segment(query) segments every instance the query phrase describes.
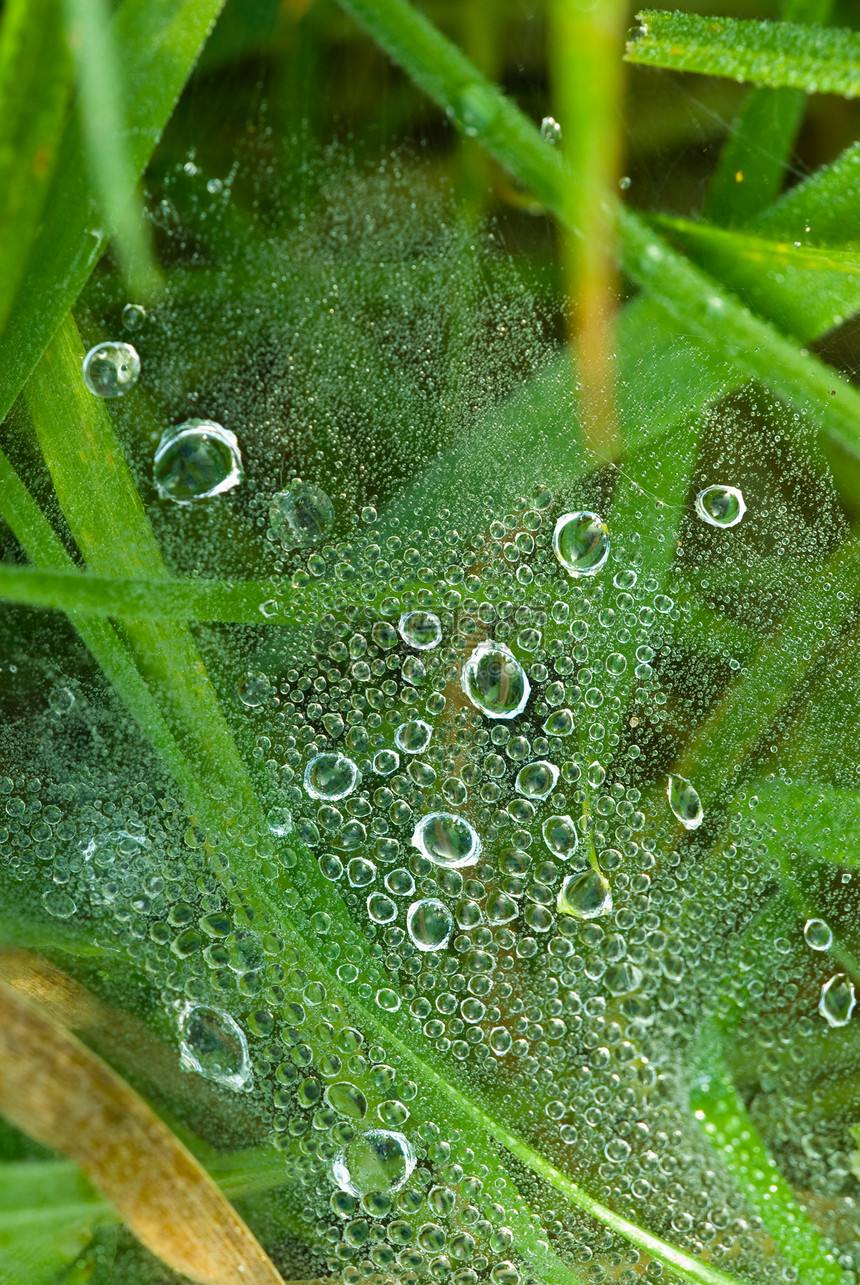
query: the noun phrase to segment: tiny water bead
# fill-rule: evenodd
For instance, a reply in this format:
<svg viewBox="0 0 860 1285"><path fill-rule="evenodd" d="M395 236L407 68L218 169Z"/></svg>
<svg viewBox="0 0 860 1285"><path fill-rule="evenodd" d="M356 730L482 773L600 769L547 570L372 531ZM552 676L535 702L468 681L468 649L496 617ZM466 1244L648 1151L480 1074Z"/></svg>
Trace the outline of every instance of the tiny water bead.
<svg viewBox="0 0 860 1285"><path fill-rule="evenodd" d="M185 505L221 494L238 485L243 479L241 452L235 434L214 421L193 419L164 432L154 459L154 482L161 498Z"/></svg>
<svg viewBox="0 0 860 1285"><path fill-rule="evenodd" d="M829 950L833 941L833 933L826 921L819 918L812 918L806 922L804 930L804 937L807 944L811 949L820 952Z"/></svg>
<svg viewBox="0 0 860 1285"><path fill-rule="evenodd" d="M461 679L462 690L473 705L488 717L496 719L512 719L518 716L526 706L531 690L529 681L522 666L506 646L500 643L486 641L479 644L472 652L463 668Z"/></svg>
<svg viewBox="0 0 860 1285"><path fill-rule="evenodd" d="M328 801L340 800L350 795L355 788L358 780L358 769L355 763L345 755L333 752L326 752L315 756L307 765L304 776L305 789L312 798Z"/></svg>
<svg viewBox="0 0 860 1285"><path fill-rule="evenodd" d="M847 1025L851 1018L856 1002L854 986L849 977L843 973L837 973L822 986L818 1009L821 1015L831 1027L841 1027Z"/></svg>
<svg viewBox="0 0 860 1285"><path fill-rule="evenodd" d="M481 841L476 831L466 819L449 812L434 812L421 818L415 828L411 843L433 864L447 868L457 868L477 863L481 850Z"/></svg>
<svg viewBox="0 0 860 1285"><path fill-rule="evenodd" d="M183 1068L197 1072L205 1078L232 1089L239 1090L249 1088L252 1073L245 1034L230 1014L222 1010L203 1005L186 1004L179 1018L180 1060Z"/></svg>
<svg viewBox="0 0 860 1285"><path fill-rule="evenodd" d="M273 692L273 685L266 674L253 671L245 674L239 682L237 690L241 702L249 708L255 708L265 703L271 696Z"/></svg>
<svg viewBox="0 0 860 1285"><path fill-rule="evenodd" d="M580 577L593 575L600 571L607 561L610 550L609 530L599 515L591 511L577 511L560 516L556 524L553 537L553 549L558 560L571 576Z"/></svg>
<svg viewBox="0 0 860 1285"><path fill-rule="evenodd" d="M146 319L146 309L141 304L127 303L122 310L121 316L124 327L129 330L136 330L140 329Z"/></svg>
<svg viewBox="0 0 860 1285"><path fill-rule="evenodd" d="M547 116L542 119L540 129L541 137L547 142L552 145L556 145L561 141L562 135L561 125L551 116Z"/></svg>
<svg viewBox="0 0 860 1285"><path fill-rule="evenodd" d="M398 625L398 629L403 640L409 645L417 649L426 650L434 648L440 643L442 636L442 627L439 619L434 613L423 611L414 611L401 614Z"/></svg>
<svg viewBox="0 0 860 1285"><path fill-rule="evenodd" d="M420 754L428 747L432 736L432 728L425 720L415 719L400 724L395 731L394 739L398 749L411 755Z"/></svg>
<svg viewBox="0 0 860 1285"><path fill-rule="evenodd" d="M709 525L722 528L737 526L743 518L746 511L746 506L741 490L735 487L720 485L712 485L700 491L695 500L695 509L698 516Z"/></svg>
<svg viewBox="0 0 860 1285"><path fill-rule="evenodd" d="M515 790L530 799L545 800L554 789L559 776L559 768L554 764L546 760L538 760L527 764L520 769L515 780Z"/></svg>
<svg viewBox="0 0 860 1285"><path fill-rule="evenodd" d="M596 870L591 869L583 873L566 877L559 892L557 905L559 912L580 919L592 919L600 917L611 912L613 908L613 900L609 884L605 877Z"/></svg>
<svg viewBox="0 0 860 1285"><path fill-rule="evenodd" d="M274 496L269 505L269 522L273 535L285 550L302 549L313 545L324 539L334 524L335 513L331 499L319 486L296 479L289 489Z"/></svg>
<svg viewBox="0 0 860 1285"><path fill-rule="evenodd" d="M407 930L411 941L418 951L431 952L443 949L447 944L454 926L451 912L443 902L435 898L426 898L412 903L407 913Z"/></svg>
<svg viewBox="0 0 860 1285"><path fill-rule="evenodd" d="M702 822L704 815L699 795L689 780L677 775L669 775L667 785L667 796L670 808L677 820L688 830L696 829Z"/></svg>
<svg viewBox="0 0 860 1285"><path fill-rule="evenodd" d="M332 1175L340 1190L360 1198L375 1193L394 1193L402 1189L415 1168L416 1160L414 1150L405 1136L401 1132L379 1129L370 1129L354 1137L338 1154L332 1165Z"/></svg>
<svg viewBox="0 0 860 1285"><path fill-rule="evenodd" d="M135 385L139 376L141 367L138 354L132 345L119 341L108 341L99 344L90 349L84 357L82 365L83 381L91 394L104 398L114 398L122 395Z"/></svg>

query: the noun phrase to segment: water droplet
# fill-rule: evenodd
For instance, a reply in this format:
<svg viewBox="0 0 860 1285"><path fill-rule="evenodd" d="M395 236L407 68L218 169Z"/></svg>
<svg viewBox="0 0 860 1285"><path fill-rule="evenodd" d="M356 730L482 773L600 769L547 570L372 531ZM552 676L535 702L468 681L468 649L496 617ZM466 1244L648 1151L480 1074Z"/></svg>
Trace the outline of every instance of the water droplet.
<svg viewBox="0 0 860 1285"><path fill-rule="evenodd" d="M740 523L746 511L746 506L741 490L732 486L712 485L697 493L695 504L696 513L703 521L712 526L726 528L735 526Z"/></svg>
<svg viewBox="0 0 860 1285"><path fill-rule="evenodd" d="M831 1027L841 1027L847 1025L852 1015L856 1003L853 982L843 973L837 973L822 986L819 1004L819 1012Z"/></svg>
<svg viewBox="0 0 860 1285"><path fill-rule="evenodd" d="M402 1189L415 1167L416 1159L411 1145L401 1132L378 1129L372 1129L358 1135L344 1147L332 1164L332 1176L341 1190L359 1198L374 1192L392 1193Z"/></svg>
<svg viewBox="0 0 860 1285"><path fill-rule="evenodd" d="M829 950L833 940L833 934L828 924L820 918L812 918L806 922L804 930L805 941L813 950L821 952Z"/></svg>
<svg viewBox="0 0 860 1285"><path fill-rule="evenodd" d="M472 652L463 668L461 680L462 689L472 704L488 717L498 719L513 719L523 711L530 695L530 684L523 668L507 647L500 643L486 641L479 644Z"/></svg>
<svg viewBox="0 0 860 1285"><path fill-rule="evenodd" d="M184 505L223 493L239 484L243 479L241 455L235 434L212 421L193 419L165 432L154 457L154 480L160 497Z"/></svg>
<svg viewBox="0 0 860 1285"><path fill-rule="evenodd" d="M419 951L428 952L440 950L448 944L453 927L453 917L444 903L438 899L428 898L413 903L409 908L407 915L407 931L412 942Z"/></svg>
<svg viewBox="0 0 860 1285"><path fill-rule="evenodd" d="M263 673L251 671L245 674L239 683L237 689L239 697L243 704L252 708L260 706L272 695L273 687L268 677Z"/></svg>
<svg viewBox="0 0 860 1285"><path fill-rule="evenodd" d="M395 1012L399 1010L401 1003L400 997L394 990L388 987L384 987L377 990L375 997L377 1005L385 1011L390 1012Z"/></svg>
<svg viewBox="0 0 860 1285"><path fill-rule="evenodd" d="M543 730L549 735L560 737L568 737L573 733L575 725L572 711L565 707L553 711L543 724Z"/></svg>
<svg viewBox="0 0 860 1285"><path fill-rule="evenodd" d="M542 825L542 835L545 843L549 850L560 857L569 858L576 850L578 846L578 835L575 824L569 814L549 816Z"/></svg>
<svg viewBox="0 0 860 1285"><path fill-rule="evenodd" d="M696 829L701 823L704 815L699 795L688 779L670 774L667 785L667 795L670 808L676 818L688 830Z"/></svg>
<svg viewBox="0 0 860 1285"><path fill-rule="evenodd" d="M307 793L313 798L331 801L347 797L355 788L358 778L358 770L356 764L349 758L339 753L330 752L317 755L308 763L304 776L304 783Z"/></svg>
<svg viewBox="0 0 860 1285"><path fill-rule="evenodd" d="M454 868L474 864L478 859L481 849L481 842L477 833L468 821L457 815L445 812L434 812L420 819L413 833L412 844L426 857L436 865L448 868Z"/></svg>
<svg viewBox="0 0 860 1285"><path fill-rule="evenodd" d="M488 922L493 925L500 925L510 923L517 917L519 910L517 904L511 897L495 888L490 893L486 903L486 913Z"/></svg>
<svg viewBox="0 0 860 1285"><path fill-rule="evenodd" d="M179 1022L181 1065L186 1069L195 1071L207 1079L236 1090L250 1088L251 1073L246 1036L229 1013L208 1006L187 1004L182 1011Z"/></svg>
<svg viewBox="0 0 860 1285"><path fill-rule="evenodd" d="M43 894L42 900L46 910L54 917L61 919L70 918L75 912L77 908L75 901L66 893L58 889L53 889Z"/></svg>
<svg viewBox="0 0 860 1285"><path fill-rule="evenodd" d="M142 325L146 318L146 310L142 305L130 303L123 308L121 316L124 327L130 330L138 330Z"/></svg>
<svg viewBox="0 0 860 1285"><path fill-rule="evenodd" d="M340 1081L327 1087L324 1095L327 1104L340 1114L353 1119L361 1119L365 1116L367 1109L367 1102L363 1093L353 1084L347 1081Z"/></svg>
<svg viewBox="0 0 860 1285"><path fill-rule="evenodd" d="M270 832L277 837L284 837L293 830L293 820L289 809L282 807L272 807L268 813L266 819Z"/></svg>
<svg viewBox="0 0 860 1285"><path fill-rule="evenodd" d="M397 907L391 899L383 894L376 892L369 895L367 899L367 905L368 913L372 921L378 924L387 924L393 922L397 916Z"/></svg>
<svg viewBox="0 0 860 1285"><path fill-rule="evenodd" d="M557 521L553 537L553 548L557 558L570 575L578 577L596 574L605 564L609 556L610 544L608 528L597 513L590 511L579 511L562 515Z"/></svg>
<svg viewBox="0 0 860 1285"><path fill-rule="evenodd" d="M562 131L558 122L552 116L547 116L542 119L540 129L541 136L544 140L552 145L556 145L561 141L562 135Z"/></svg>
<svg viewBox="0 0 860 1285"><path fill-rule="evenodd" d="M432 728L425 720L415 719L400 724L395 731L395 742L399 749L408 754L421 754L429 744L432 734Z"/></svg>
<svg viewBox="0 0 860 1285"><path fill-rule="evenodd" d="M400 756L396 751L385 749L377 752L372 761L373 770L378 774L384 776L390 775L396 771L400 764Z"/></svg>
<svg viewBox="0 0 860 1285"><path fill-rule="evenodd" d="M425 666L417 657L410 655L404 659L401 670L404 680L412 686L419 686L425 682L427 676Z"/></svg>
<svg viewBox="0 0 860 1285"><path fill-rule="evenodd" d="M595 760L588 767L586 773L586 779L588 783L593 789L597 789L602 786L606 779L606 771L599 761Z"/></svg>
<svg viewBox="0 0 860 1285"><path fill-rule="evenodd" d="M398 629L404 641L410 646L423 650L436 647L441 640L442 634L441 622L435 614L423 611L412 611L401 615L398 625Z"/></svg>
<svg viewBox="0 0 860 1285"><path fill-rule="evenodd" d="M116 341L107 341L90 348L83 360L82 369L84 384L92 394L104 398L113 398L123 395L136 383L140 373L140 359L134 347L127 343Z"/></svg>
<svg viewBox="0 0 860 1285"><path fill-rule="evenodd" d="M70 712L75 703L75 694L67 687L59 687L52 690L49 696L49 704L52 711L57 714L66 714Z"/></svg>
<svg viewBox="0 0 860 1285"><path fill-rule="evenodd" d="M362 522L367 525L371 525L376 522L378 515L376 508L372 505L368 505L363 507L360 514Z"/></svg>
<svg viewBox="0 0 860 1285"><path fill-rule="evenodd" d="M558 909L560 913L583 919L593 919L611 912L613 908L613 899L608 881L597 870L591 869L583 873L569 876L565 879L558 896Z"/></svg>
<svg viewBox="0 0 860 1285"><path fill-rule="evenodd" d="M308 547L319 542L328 534L334 523L334 507L328 495L318 486L295 479L288 490L273 496L269 506L269 523L275 537L285 550L290 550Z"/></svg>
<svg viewBox="0 0 860 1285"><path fill-rule="evenodd" d="M515 789L521 794L532 799L544 800L554 790L559 774L559 769L552 763L546 760L539 760L526 764L518 773L515 782Z"/></svg>

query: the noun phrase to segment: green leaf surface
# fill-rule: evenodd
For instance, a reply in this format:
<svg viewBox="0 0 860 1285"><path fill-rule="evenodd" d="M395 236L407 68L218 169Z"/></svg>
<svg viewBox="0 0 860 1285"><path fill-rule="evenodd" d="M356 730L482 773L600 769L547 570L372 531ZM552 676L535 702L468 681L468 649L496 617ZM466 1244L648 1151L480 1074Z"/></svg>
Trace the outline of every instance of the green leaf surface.
<svg viewBox="0 0 860 1285"><path fill-rule="evenodd" d="M4 7L0 29L0 192L4 193L0 213L0 333L5 325L35 236L57 155L72 87L72 68L61 18L61 0L11 0Z"/></svg>
<svg viewBox="0 0 860 1285"><path fill-rule="evenodd" d="M46 204L48 213L40 228L18 290L6 330L0 336L0 418L4 418L104 250L107 233L92 204L86 157L76 121L72 118L65 132ZM118 59L117 73L124 87L129 167L135 179L141 175L182 90L224 0L126 0L112 22L112 33Z"/></svg>
<svg viewBox="0 0 860 1285"><path fill-rule="evenodd" d="M748 804L754 817L761 823L774 828L783 836L795 858L806 855L849 869L860 868L860 797L852 790L834 788L811 781L755 781L751 787Z"/></svg>
<svg viewBox="0 0 860 1285"><path fill-rule="evenodd" d="M770 238L801 241L802 245L833 245L860 244L860 143L847 148L837 160L794 186L773 205L759 214L750 224L750 230Z"/></svg>
<svg viewBox="0 0 860 1285"><path fill-rule="evenodd" d="M627 46L626 59L637 64L724 77L776 88L783 87L799 89L807 93L832 93L854 98L860 91L860 33L845 29L811 29L801 24L706 16L645 9L636 16L640 26Z"/></svg>
<svg viewBox="0 0 860 1285"><path fill-rule="evenodd" d="M90 1240L95 1226L104 1219L114 1216L76 1167L63 1161L10 1163L0 1165L0 1285L47 1285L59 1271L71 1263Z"/></svg>

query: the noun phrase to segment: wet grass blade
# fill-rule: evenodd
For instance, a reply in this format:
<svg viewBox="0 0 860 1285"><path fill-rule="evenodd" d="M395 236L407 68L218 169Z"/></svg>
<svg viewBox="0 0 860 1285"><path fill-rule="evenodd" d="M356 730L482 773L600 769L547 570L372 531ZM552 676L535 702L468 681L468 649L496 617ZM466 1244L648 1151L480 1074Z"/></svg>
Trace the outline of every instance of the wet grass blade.
<svg viewBox="0 0 860 1285"><path fill-rule="evenodd" d="M35 237L60 144L66 112L72 89L72 67L61 19L61 0L10 0L4 7L0 29L0 189L4 196L0 212L0 333L5 325Z"/></svg>
<svg viewBox="0 0 860 1285"><path fill-rule="evenodd" d="M104 250L106 230L94 224L87 164L76 123L72 120L65 131L46 203L47 214L39 230L6 327L0 338L0 419L5 417ZM225 0L126 0L113 18L112 33L118 59L118 76L124 87L129 167L135 179L141 175Z"/></svg>
<svg viewBox="0 0 860 1285"><path fill-rule="evenodd" d="M0 980L0 1102L6 1117L36 1140L69 1156L111 1203L142 1242L166 1264L203 1285L281 1285L281 1277L254 1237L196 1160L146 1104L112 1069L72 1035L49 1020L11 987Z"/></svg>
<svg viewBox="0 0 860 1285"><path fill-rule="evenodd" d="M107 226L114 238L120 264L127 287L133 296L142 300L148 299L158 284L159 278L152 256L141 200L136 188L137 178L127 147L125 112L113 29L110 24L111 10L106 0L63 0L69 39L76 63L78 89L77 112L92 181Z"/></svg>
<svg viewBox="0 0 860 1285"><path fill-rule="evenodd" d="M860 143L847 148L838 159L793 187L770 208L761 212L750 224L750 228L765 236L793 241L800 240L804 244L837 246L860 242Z"/></svg>
<svg viewBox="0 0 860 1285"><path fill-rule="evenodd" d="M640 26L627 47L626 59L636 64L724 77L766 86L795 88L808 93L831 93L853 98L860 94L860 33L845 29L817 29L794 23L759 21L646 10L636 15Z"/></svg>

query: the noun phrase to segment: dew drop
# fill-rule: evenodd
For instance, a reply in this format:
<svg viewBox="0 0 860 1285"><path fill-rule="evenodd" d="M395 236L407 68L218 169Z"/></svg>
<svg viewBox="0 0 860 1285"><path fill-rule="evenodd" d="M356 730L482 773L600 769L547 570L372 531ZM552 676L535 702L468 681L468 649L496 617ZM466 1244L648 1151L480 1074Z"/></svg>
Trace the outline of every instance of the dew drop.
<svg viewBox="0 0 860 1285"><path fill-rule="evenodd" d="M272 807L268 813L266 819L270 832L277 837L284 837L293 830L293 820L289 809L282 807Z"/></svg>
<svg viewBox="0 0 860 1285"><path fill-rule="evenodd" d="M129 330L137 330L142 326L146 318L146 310L142 305L131 303L127 303L122 310L121 316L124 327Z"/></svg>
<svg viewBox="0 0 860 1285"><path fill-rule="evenodd" d="M84 357L82 366L83 380L89 392L102 398L113 398L123 395L136 383L140 373L140 359L133 345L118 341L108 341L99 344L90 349Z"/></svg>
<svg viewBox="0 0 860 1285"><path fill-rule="evenodd" d="M325 1101L339 1114L354 1119L361 1119L365 1116L367 1109L367 1102L365 1096L355 1085L348 1081L341 1081L328 1086L325 1092Z"/></svg>
<svg viewBox="0 0 860 1285"><path fill-rule="evenodd" d="M613 899L608 881L597 870L591 869L583 873L569 876L564 881L559 893L557 906L560 913L583 919L594 919L611 912L613 908Z"/></svg>
<svg viewBox="0 0 860 1285"><path fill-rule="evenodd" d="M160 497L183 505L218 495L238 485L243 479L241 455L235 434L212 421L192 419L164 432L154 458L154 481Z"/></svg>
<svg viewBox="0 0 860 1285"><path fill-rule="evenodd" d="M58 889L53 889L43 894L42 900L46 910L54 917L60 919L68 919L76 912L77 906L74 900L66 893Z"/></svg>
<svg viewBox="0 0 860 1285"><path fill-rule="evenodd" d="M304 776L304 783L307 793L313 798L331 801L347 797L355 788L358 778L358 770L355 763L343 754L329 752L317 755L308 763Z"/></svg>
<svg viewBox="0 0 860 1285"><path fill-rule="evenodd" d="M328 495L318 486L296 479L289 489L274 496L269 505L269 522L273 535L286 551L309 547L324 539L334 524L334 507Z"/></svg>
<svg viewBox="0 0 860 1285"><path fill-rule="evenodd" d="M704 815L699 795L688 779L675 775L669 775L667 786L667 793L670 809L678 821L688 830L696 829L701 823Z"/></svg>
<svg viewBox="0 0 860 1285"><path fill-rule="evenodd" d="M739 525L746 511L746 506L741 490L735 487L720 485L711 485L698 493L695 500L695 509L697 514L705 523L717 527L727 528Z"/></svg>
<svg viewBox="0 0 860 1285"><path fill-rule="evenodd" d="M251 671L245 674L239 683L237 689L239 697L243 704L252 708L262 705L272 694L273 689L269 678L263 673Z"/></svg>
<svg viewBox="0 0 860 1285"><path fill-rule="evenodd" d="M400 764L400 756L396 751L384 749L377 752L374 756L372 762L372 766L375 773L382 776L386 776L390 775L396 771Z"/></svg>
<svg viewBox="0 0 860 1285"><path fill-rule="evenodd" d="M515 780L515 788L517 792L531 799L543 800L554 790L559 774L559 768L554 764L546 760L538 760L527 764L520 769Z"/></svg>
<svg viewBox="0 0 860 1285"><path fill-rule="evenodd" d="M547 116L542 119L540 129L541 136L548 144L555 145L561 141L562 135L561 125L551 116Z"/></svg>
<svg viewBox="0 0 860 1285"><path fill-rule="evenodd" d="M395 743L401 751L410 754L420 754L426 749L430 742L432 734L432 727L425 720L415 719L400 724L395 731Z"/></svg>
<svg viewBox="0 0 860 1285"><path fill-rule="evenodd" d="M553 711L543 724L543 729L549 736L566 737L572 735L575 726L573 713L570 709L565 707Z"/></svg>
<svg viewBox="0 0 860 1285"><path fill-rule="evenodd" d="M182 1011L179 1022L181 1066L223 1086L236 1090L250 1089L251 1070L245 1034L229 1014L219 1009L201 1005L186 1004Z"/></svg>
<svg viewBox="0 0 860 1285"><path fill-rule="evenodd" d="M401 615L398 625L398 629L403 640L409 645L417 649L424 650L435 648L441 640L442 634L441 622L435 614L423 611L413 611Z"/></svg>
<svg viewBox="0 0 860 1285"><path fill-rule="evenodd" d="M519 909L516 903L509 895L497 889L493 889L487 899L486 906L487 921L494 926L510 923L518 916Z"/></svg>
<svg viewBox="0 0 860 1285"><path fill-rule="evenodd" d="M542 825L542 835L547 848L556 855L565 859L571 857L578 847L578 836L575 823L569 814L549 816Z"/></svg>
<svg viewBox="0 0 860 1285"><path fill-rule="evenodd" d="M530 684L523 668L507 647L500 643L486 641L479 644L472 652L463 668L461 680L462 689L472 704L488 717L496 719L513 719L523 711L530 695Z"/></svg>
<svg viewBox="0 0 860 1285"><path fill-rule="evenodd" d="M599 515L591 511L577 511L560 516L556 524L553 537L553 549L561 565L574 577L594 575L603 567L609 557L610 543L608 528Z"/></svg>
<svg viewBox="0 0 860 1285"><path fill-rule="evenodd" d="M477 833L468 821L457 815L446 812L435 812L422 817L416 826L413 834L412 843L425 857L436 865L447 868L462 867L476 863L481 850L481 842Z"/></svg>
<svg viewBox="0 0 860 1285"><path fill-rule="evenodd" d="M822 986L819 1004L819 1012L831 1027L841 1027L847 1025L852 1015L856 1003L854 985L845 973L837 973Z"/></svg>
<svg viewBox="0 0 860 1285"><path fill-rule="evenodd" d="M421 952L431 952L443 949L448 943L453 927L453 918L447 906L440 900L433 898L427 898L415 902L410 906L407 915L407 931L414 946Z"/></svg>
<svg viewBox="0 0 860 1285"><path fill-rule="evenodd" d="M388 1130L372 1129L356 1136L340 1151L332 1165L332 1175L339 1188L353 1196L362 1197L371 1193L394 1193L402 1188L415 1168L416 1158L410 1143L402 1133Z"/></svg>
<svg viewBox="0 0 860 1285"><path fill-rule="evenodd" d="M829 950L833 940L833 934L828 924L820 918L812 918L806 922L804 930L804 937L807 944L813 950L820 952Z"/></svg>

